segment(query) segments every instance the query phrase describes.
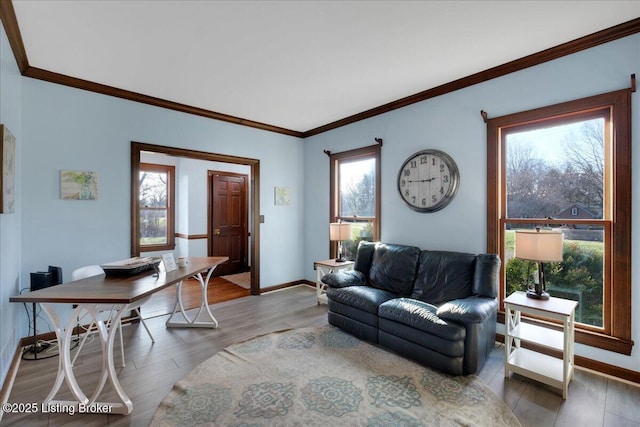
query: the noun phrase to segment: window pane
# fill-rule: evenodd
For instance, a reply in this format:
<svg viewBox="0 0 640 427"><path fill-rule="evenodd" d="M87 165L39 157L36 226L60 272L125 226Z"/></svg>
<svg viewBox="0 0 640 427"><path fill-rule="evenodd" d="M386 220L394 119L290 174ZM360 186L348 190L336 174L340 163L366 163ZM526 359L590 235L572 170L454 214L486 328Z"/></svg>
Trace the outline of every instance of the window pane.
<svg viewBox="0 0 640 427"><path fill-rule="evenodd" d="M166 244L168 243L167 234L167 209L146 209L140 208L140 245L155 245Z"/></svg>
<svg viewBox="0 0 640 427"><path fill-rule="evenodd" d="M140 171L140 192L139 197L140 207L167 207L167 173L161 172L156 172Z"/></svg>
<svg viewBox="0 0 640 427"><path fill-rule="evenodd" d="M575 300L579 303L576 309L576 322L598 327L603 327L604 263L604 232L602 226L594 225L573 225L575 226L556 228L562 231L564 236L563 253L563 261L544 263L544 269L547 292L552 296ZM515 242L515 230L532 229L534 225L528 227L521 224L507 224L505 235L505 263L506 296L517 290L526 291L528 287L533 287L534 281L537 277L537 267L535 262L514 258Z"/></svg>
<svg viewBox="0 0 640 427"><path fill-rule="evenodd" d="M357 250L360 241L373 241L373 225L372 221L366 220L357 221L352 219L341 219L342 222L347 222L351 223L352 234L350 239L342 242L343 248L343 256L349 260L354 260Z"/></svg>
<svg viewBox="0 0 640 427"><path fill-rule="evenodd" d="M370 159L348 162L340 162L339 177L340 200L339 213L339 217L375 217L375 159L369 158Z"/></svg>
<svg viewBox="0 0 640 427"><path fill-rule="evenodd" d="M604 118L590 120L548 127L531 131L509 132L506 137L507 218L518 218L602 219L604 208Z"/></svg>

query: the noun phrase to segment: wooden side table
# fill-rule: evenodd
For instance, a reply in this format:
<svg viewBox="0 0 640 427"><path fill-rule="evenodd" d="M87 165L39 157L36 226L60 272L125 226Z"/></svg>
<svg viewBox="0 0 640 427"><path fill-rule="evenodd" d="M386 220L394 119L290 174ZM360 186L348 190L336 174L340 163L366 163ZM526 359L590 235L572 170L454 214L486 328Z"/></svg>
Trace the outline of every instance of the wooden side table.
<svg viewBox="0 0 640 427"><path fill-rule="evenodd" d="M326 285L320 280L327 274L342 270L346 271L353 270L354 265L353 261L338 262L334 259L331 260L319 261L314 262L314 268L317 274L316 281L316 289L317 303L319 306L321 302L327 303L326 290Z"/></svg>
<svg viewBox="0 0 640 427"><path fill-rule="evenodd" d="M567 398L569 382L574 376L574 348L575 308L579 304L575 301L552 297L547 300L540 300L528 298L524 292L517 291L510 295L504 300L505 308L505 377L509 377L511 371L562 390L563 399ZM538 316L543 318L561 321L563 327L561 332L547 327L521 322L521 313ZM547 348L561 351L563 357L560 359L521 347L521 341L532 343Z"/></svg>

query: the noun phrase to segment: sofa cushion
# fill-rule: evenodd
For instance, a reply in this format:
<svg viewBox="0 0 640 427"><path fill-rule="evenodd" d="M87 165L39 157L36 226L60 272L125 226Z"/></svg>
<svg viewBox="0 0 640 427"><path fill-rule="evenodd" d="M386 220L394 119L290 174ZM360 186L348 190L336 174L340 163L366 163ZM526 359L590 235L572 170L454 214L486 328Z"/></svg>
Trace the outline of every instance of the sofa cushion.
<svg viewBox="0 0 640 427"><path fill-rule="evenodd" d="M328 299L372 314L377 315L380 304L391 299L396 298L396 294L364 286L353 286L342 288L327 288L327 295Z"/></svg>
<svg viewBox="0 0 640 427"><path fill-rule="evenodd" d="M412 338L404 337L416 343L421 343L420 340L428 340L428 335L435 336L450 341L464 341L466 334L464 326L446 320L437 316L437 307L427 303L408 298L397 298L381 304L378 311L381 324L383 319L385 319L408 326L421 333L415 333L416 337ZM462 344L461 349L465 348Z"/></svg>
<svg viewBox="0 0 640 427"><path fill-rule="evenodd" d="M471 295L475 268L476 255L465 253L441 251L431 251L425 250L420 253L418 270L413 290L411 297L431 304L438 305L451 300L464 298Z"/></svg>
<svg viewBox="0 0 640 427"><path fill-rule="evenodd" d="M411 294L415 277L420 249L416 247L410 246L381 243L377 242L369 274L369 284L376 288L391 292L400 296L408 296Z"/></svg>

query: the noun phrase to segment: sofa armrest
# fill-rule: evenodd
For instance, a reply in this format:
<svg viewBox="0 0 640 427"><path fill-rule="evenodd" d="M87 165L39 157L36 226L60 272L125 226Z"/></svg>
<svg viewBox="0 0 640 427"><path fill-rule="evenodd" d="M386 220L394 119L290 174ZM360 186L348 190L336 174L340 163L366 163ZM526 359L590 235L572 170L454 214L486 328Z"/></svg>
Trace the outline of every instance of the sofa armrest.
<svg viewBox="0 0 640 427"><path fill-rule="evenodd" d="M328 274L322 277L321 281L329 287L334 288L340 288L354 286L365 286L367 282L366 278L363 273L354 270L352 271L340 271Z"/></svg>
<svg viewBox="0 0 640 427"><path fill-rule="evenodd" d="M467 298L453 300L446 303L439 307L436 314L441 318L463 324L470 323L482 323L492 316L498 310L498 303L496 299L485 298L472 296Z"/></svg>

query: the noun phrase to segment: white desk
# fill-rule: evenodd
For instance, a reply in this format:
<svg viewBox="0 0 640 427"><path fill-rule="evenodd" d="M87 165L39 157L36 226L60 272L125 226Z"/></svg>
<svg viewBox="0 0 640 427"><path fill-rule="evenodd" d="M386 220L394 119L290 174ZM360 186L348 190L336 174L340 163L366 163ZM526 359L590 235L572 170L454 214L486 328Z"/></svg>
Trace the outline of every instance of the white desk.
<svg viewBox="0 0 640 427"><path fill-rule="evenodd" d="M49 407L58 408L72 406L77 413L82 405L82 412L122 414L131 414L133 405L118 381L114 363L113 350L117 326L124 314L139 306L145 297L174 284L178 286L177 299L172 317L176 314L178 305L185 321L177 324L167 322L167 326L202 327L197 320L205 305L209 318L205 321L208 327L217 327L218 323L209 310L206 293L207 283L217 265L227 261L227 257L190 258L186 267L155 275L151 273L126 277L106 277L102 275L87 278L11 297L10 302L24 302L40 303L52 322L60 348L60 352L57 377L51 391L43 403ZM85 311L96 323L101 344L103 361L98 383L92 395L88 397L79 386L71 365L72 359L70 352L73 341L72 336L76 321ZM179 291L183 280L195 276L200 281L202 292L200 309L195 317L190 319L184 309ZM113 304L118 307L117 312L111 323L114 327L108 329L95 310L94 304ZM118 398L114 403L97 401L108 379L112 385ZM77 305L65 326L55 308L58 304L72 304ZM54 400L64 381L66 382L76 401L62 401ZM206 280L202 278L202 272L207 272Z"/></svg>

